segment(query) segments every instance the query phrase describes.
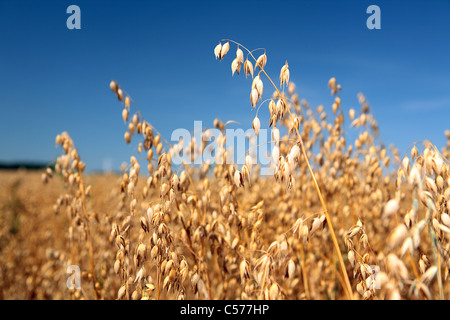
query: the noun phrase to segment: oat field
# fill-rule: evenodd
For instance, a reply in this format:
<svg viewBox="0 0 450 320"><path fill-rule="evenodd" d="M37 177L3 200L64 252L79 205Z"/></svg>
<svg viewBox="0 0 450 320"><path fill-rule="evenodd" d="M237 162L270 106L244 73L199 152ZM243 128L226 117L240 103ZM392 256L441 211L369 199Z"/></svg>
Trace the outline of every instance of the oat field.
<svg viewBox="0 0 450 320"><path fill-rule="evenodd" d="M41 172L29 172L25 170L0 172L0 299L131 299L135 300L182 299L250 299L313 300L344 299L373 300L394 299L421 300L446 299L450 298L450 131L445 131L447 145L437 146L431 141L412 142L408 151L385 146L379 135L378 124L363 93L358 94L359 108L349 110L339 96L346 88L341 86L338 78L324 79L335 102L331 105L310 106L305 98L300 99L294 83L290 81L289 63L279 66L280 74L268 74L265 69L271 60L265 50L252 51L242 44L227 39L218 41L211 53L223 67L223 73L231 70L234 77L246 77L249 95L248 108L258 110L250 125L256 138L264 128L270 131L272 145L270 175L261 174L261 166L249 149L239 162L229 158L225 132L230 123L217 109L217 119L202 131L202 137L208 138L212 128L221 132L211 145L215 150L215 163L195 162L210 144L193 139L174 145L158 131L158 120L149 110L141 109L116 78L106 85L117 98L117 104L110 107L125 124L116 130L124 132L124 139L115 143L129 145L129 161L118 174L91 174L69 132L61 132L53 142L61 153L56 162ZM262 113L271 114L269 123L261 122L257 115ZM69 271L70 266L78 266L80 273ZM189 156L179 160L182 149ZM356 138L350 141L349 129Z"/></svg>

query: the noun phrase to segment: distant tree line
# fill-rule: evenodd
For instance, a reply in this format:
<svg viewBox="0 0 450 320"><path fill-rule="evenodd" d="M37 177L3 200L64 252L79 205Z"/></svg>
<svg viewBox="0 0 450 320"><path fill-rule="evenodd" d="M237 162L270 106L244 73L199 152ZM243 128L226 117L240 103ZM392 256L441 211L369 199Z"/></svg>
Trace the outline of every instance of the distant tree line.
<svg viewBox="0 0 450 320"><path fill-rule="evenodd" d="M36 170L41 170L46 168L50 166L47 164L49 163L39 162L0 162L0 170L15 170L19 169ZM50 167L53 167L53 163L52 165Z"/></svg>

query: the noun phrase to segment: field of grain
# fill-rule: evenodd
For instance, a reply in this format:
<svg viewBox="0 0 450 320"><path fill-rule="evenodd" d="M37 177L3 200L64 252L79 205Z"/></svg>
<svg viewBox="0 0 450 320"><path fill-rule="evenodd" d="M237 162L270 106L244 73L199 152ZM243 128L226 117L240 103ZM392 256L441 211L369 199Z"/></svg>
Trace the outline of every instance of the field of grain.
<svg viewBox="0 0 450 320"><path fill-rule="evenodd" d="M248 78L250 107L270 114L270 123L261 123L257 115L252 124L256 136L262 128L270 128L272 140L277 146L272 150L273 174L265 177L259 174L260 167L248 152L242 164L229 161L223 137L215 140L217 164L172 165L178 149L157 132L158 122L143 117L133 100L116 80L109 84L122 110L124 138L120 143L130 143L130 160L120 174L87 174L83 159L69 133L63 132L55 138L61 154L56 163L43 172L15 171L0 171L0 299L361 299L448 299L450 295L449 273L450 263L450 132L446 131L447 146L436 146L427 140L413 145L402 155L393 147L387 150L378 135L378 125L363 94L358 95L360 109L344 112L341 106L339 79L331 78L327 84L334 101L332 106L310 107L306 100L300 100L294 83L290 82L289 65L280 66L280 75L266 75L267 55L262 52L256 53L233 41L224 40L214 48L215 57L231 66L232 72ZM193 160L205 150L205 142L184 141ZM224 133L227 123L219 115L211 126ZM355 140L349 142L345 129L349 123L358 134ZM69 266L78 266L81 273L77 279Z"/></svg>

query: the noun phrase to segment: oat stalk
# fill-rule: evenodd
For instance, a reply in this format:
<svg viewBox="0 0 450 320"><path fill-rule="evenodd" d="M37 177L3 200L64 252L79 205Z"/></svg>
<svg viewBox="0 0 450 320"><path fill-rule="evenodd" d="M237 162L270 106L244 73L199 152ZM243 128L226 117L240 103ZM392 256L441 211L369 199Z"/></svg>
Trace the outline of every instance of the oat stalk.
<svg viewBox="0 0 450 320"><path fill-rule="evenodd" d="M302 153L307 165L308 169L313 180L316 191L323 209L330 232L333 243L333 245L337 255L340 269L345 283L344 289L349 299L353 299L353 295L351 286L346 270L344 262L339 245L337 240L332 222L321 191L317 181L313 170L311 166L307 155L305 149L301 135L298 128L296 126L295 128ZM254 56L251 51L241 44L233 40L229 39L223 39L220 41L228 41L232 42L245 49L248 53L256 62L257 60ZM270 77L262 67L261 70L266 76L273 86L277 92L280 99L284 99L279 90ZM289 115L292 121L294 118L287 104L286 104Z"/></svg>

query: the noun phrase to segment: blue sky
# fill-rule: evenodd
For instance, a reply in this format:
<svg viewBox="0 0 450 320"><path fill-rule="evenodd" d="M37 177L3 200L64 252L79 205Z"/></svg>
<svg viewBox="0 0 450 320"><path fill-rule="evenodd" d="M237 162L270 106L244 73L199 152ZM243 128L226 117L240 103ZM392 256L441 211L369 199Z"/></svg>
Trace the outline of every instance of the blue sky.
<svg viewBox="0 0 450 320"><path fill-rule="evenodd" d="M238 121L244 129L250 128L254 115L249 100L251 81L242 76L232 78L230 66L236 47L221 63L215 60L213 49L221 38L231 38L252 49L262 47L267 49L269 74L276 80L281 67L288 59L292 80L297 86L300 97L305 99L314 107L322 104L329 109L333 101L327 86L328 79L334 75L343 88L341 96L343 109L360 108L356 96L359 91L365 94L379 123L382 139L387 145L395 144L402 153L412 142L429 139L440 148L445 144L444 129L450 129L450 1L439 0L427 1L196 1L4 1L0 2L0 138L0 161L32 160L51 161L61 152L54 145L54 135L65 130L72 136L89 170L99 170L108 162L115 170L133 154L134 146L124 144L123 135L125 128L121 116L121 106L109 88L110 79L115 79L135 100L146 118L168 139L175 128L193 129L194 120L202 120L205 126L211 126L214 118ZM81 8L81 30L70 30L66 28L67 8L72 3ZM376 3L381 9L381 30L368 30L366 7ZM260 112L262 125L266 125L264 112Z"/></svg>

